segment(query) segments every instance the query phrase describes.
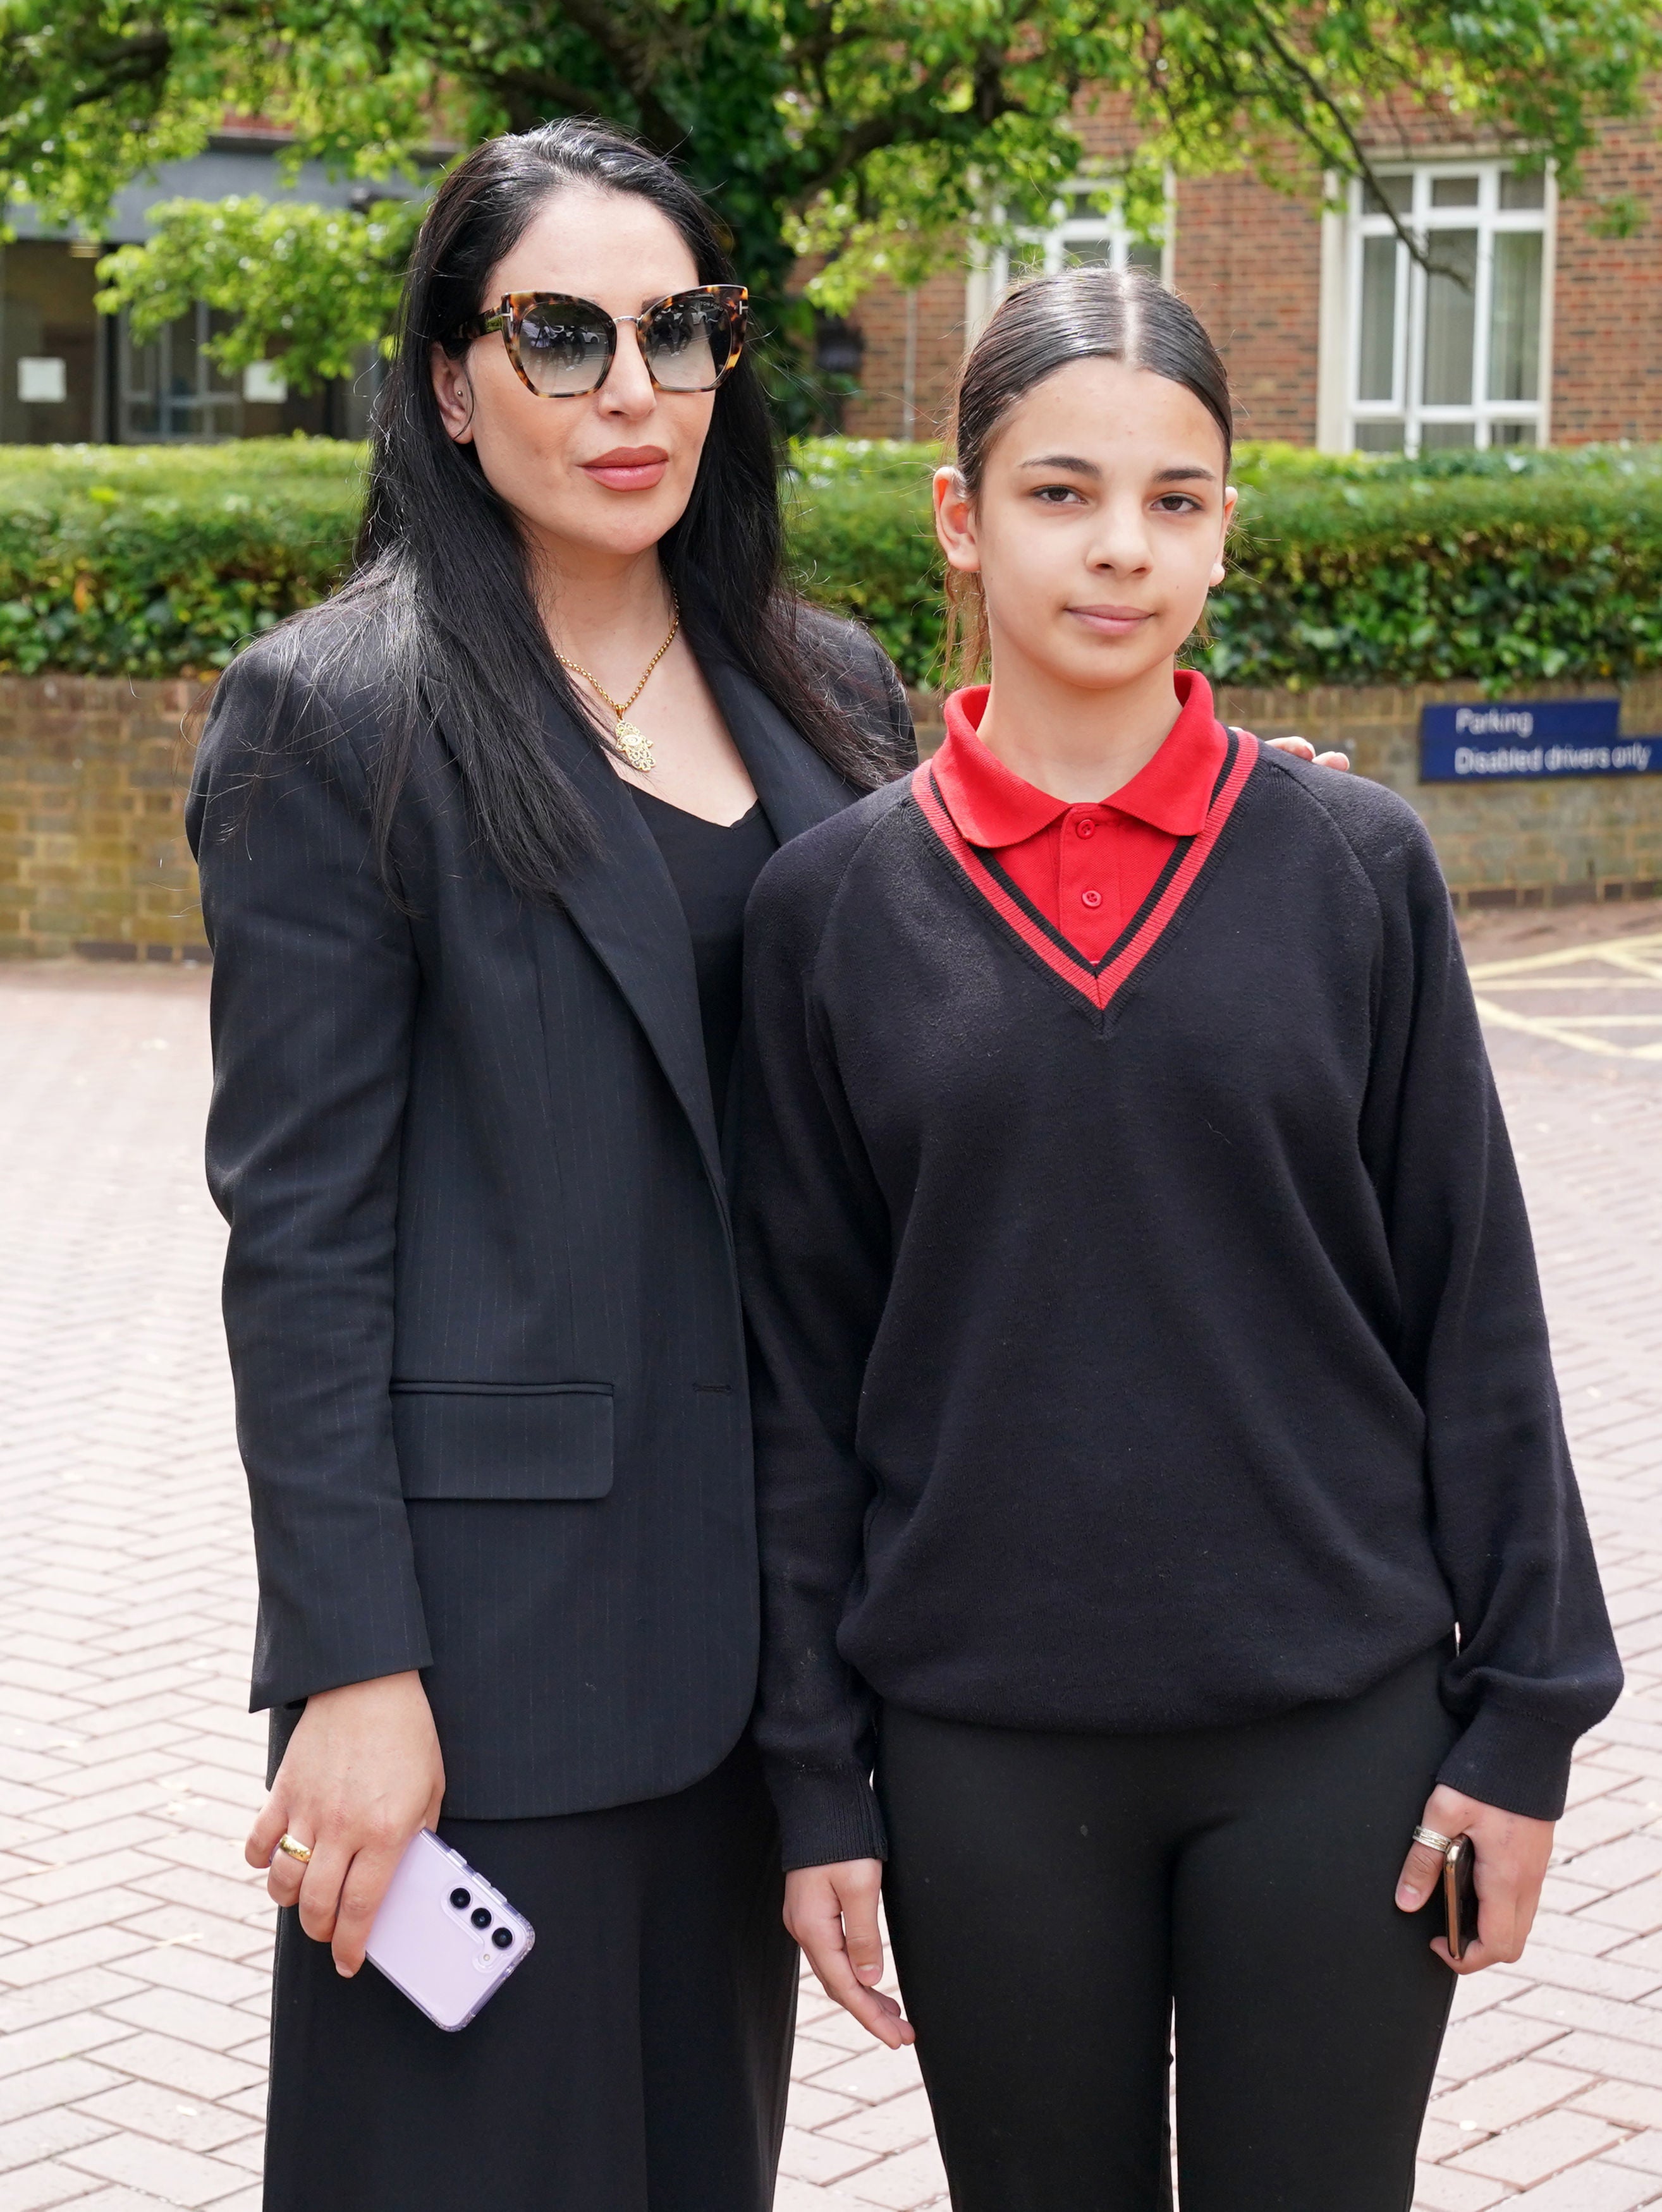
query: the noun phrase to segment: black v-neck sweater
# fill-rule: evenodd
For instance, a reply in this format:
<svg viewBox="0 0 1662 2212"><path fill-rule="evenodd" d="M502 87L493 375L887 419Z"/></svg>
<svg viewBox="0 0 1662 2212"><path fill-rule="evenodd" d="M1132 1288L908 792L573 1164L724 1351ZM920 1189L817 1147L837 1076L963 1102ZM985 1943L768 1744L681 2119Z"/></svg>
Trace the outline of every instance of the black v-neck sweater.
<svg viewBox="0 0 1662 2212"><path fill-rule="evenodd" d="M790 843L764 870L748 910L740 1237L752 1331L766 1646L758 1727L794 1866L882 1853L883 1833L868 1783L874 1699L941 1717L1020 1729L1148 1732L1237 1723L1362 1692L1458 1630L1443 1694L1467 1724L1441 1778L1482 1800L1541 1818L1561 1811L1572 1744L1615 1700L1621 1678L1560 1420L1528 1226L1441 877L1412 810L1379 785L1308 769L1235 736L1202 831L1183 843L1122 943L1089 966L954 832L923 769Z"/></svg>

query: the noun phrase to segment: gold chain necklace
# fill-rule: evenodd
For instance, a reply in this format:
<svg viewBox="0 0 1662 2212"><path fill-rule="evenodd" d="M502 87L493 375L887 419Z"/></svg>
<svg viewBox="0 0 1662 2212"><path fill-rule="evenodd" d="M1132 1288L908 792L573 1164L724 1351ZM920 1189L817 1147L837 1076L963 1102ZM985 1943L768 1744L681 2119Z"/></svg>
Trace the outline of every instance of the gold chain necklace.
<svg viewBox="0 0 1662 2212"><path fill-rule="evenodd" d="M561 666L586 681L615 715L612 740L628 764L639 774L650 775L655 768L655 757L651 739L625 716L642 692L649 678L669 649L679 632L679 605L672 595L673 616L669 632L650 660L635 688L621 703L612 698L589 670L560 654L555 655Z"/></svg>

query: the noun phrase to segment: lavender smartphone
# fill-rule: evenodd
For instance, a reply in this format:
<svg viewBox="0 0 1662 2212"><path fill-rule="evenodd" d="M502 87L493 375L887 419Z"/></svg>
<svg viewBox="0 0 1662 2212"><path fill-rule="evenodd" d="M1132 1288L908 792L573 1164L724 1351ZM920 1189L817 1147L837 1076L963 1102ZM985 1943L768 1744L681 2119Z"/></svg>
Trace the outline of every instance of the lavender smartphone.
<svg viewBox="0 0 1662 2212"><path fill-rule="evenodd" d="M441 2029L455 2032L472 2021L531 1950L535 1932L492 1885L430 1831L422 1830L410 1844L378 1910L365 1950L371 1962Z"/></svg>

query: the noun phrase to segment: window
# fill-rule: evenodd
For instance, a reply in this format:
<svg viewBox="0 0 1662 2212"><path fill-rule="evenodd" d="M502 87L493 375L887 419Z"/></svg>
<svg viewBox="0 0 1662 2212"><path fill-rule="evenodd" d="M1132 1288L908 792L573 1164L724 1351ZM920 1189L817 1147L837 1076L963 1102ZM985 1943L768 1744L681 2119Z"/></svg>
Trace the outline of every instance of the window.
<svg viewBox="0 0 1662 2212"><path fill-rule="evenodd" d="M240 376L222 370L207 352L207 343L223 325L200 301L144 343L134 338L125 313L120 317L119 393L119 437L123 442L199 441L243 434L243 394Z"/></svg>
<svg viewBox="0 0 1662 2212"><path fill-rule="evenodd" d="M362 349L356 377L300 393L267 362L237 371L222 370L207 351L209 341L228 327L226 319L199 301L146 341L135 338L125 313L118 319L116 437L118 442L197 442L247 436L273 436L300 429L310 434L360 439L368 434L371 406L380 377L380 355L372 348Z"/></svg>
<svg viewBox="0 0 1662 2212"><path fill-rule="evenodd" d="M1418 453L1441 448L1537 444L1543 441L1544 330L1549 212L1547 178L1517 174L1506 162L1450 163L1380 173L1379 191L1353 184L1346 283L1349 341L1346 365L1346 446L1362 451ZM1425 242L1433 267L1417 266L1391 226L1391 210Z"/></svg>
<svg viewBox="0 0 1662 2212"><path fill-rule="evenodd" d="M1087 265L1143 269L1162 283L1167 281L1170 222L1165 241L1132 239L1117 210L1105 213L1089 206L1089 195L1098 187L1081 184L1056 209L1057 220L1049 230L1027 232L1015 247L995 252L985 266L971 272L966 319L971 339L977 335L1008 287L1030 276Z"/></svg>

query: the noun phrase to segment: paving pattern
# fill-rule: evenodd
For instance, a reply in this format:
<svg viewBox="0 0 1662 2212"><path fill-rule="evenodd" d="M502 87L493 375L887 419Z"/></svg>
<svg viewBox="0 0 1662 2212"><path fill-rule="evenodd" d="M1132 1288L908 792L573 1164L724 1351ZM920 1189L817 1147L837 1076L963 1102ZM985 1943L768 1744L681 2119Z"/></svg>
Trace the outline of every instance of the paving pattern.
<svg viewBox="0 0 1662 2212"><path fill-rule="evenodd" d="M238 1849L260 1782L261 1731L243 1710L253 1582L216 1305L222 1235L200 1178L200 1131L208 1079L203 978L56 967L0 974L0 1164L5 1262L0 1292L0 2212L76 2202L104 2212L172 2206L258 2207L270 1911Z"/></svg>
<svg viewBox="0 0 1662 2212"><path fill-rule="evenodd" d="M269 1911L239 1847L259 1793L263 1731L242 1710L253 1592L217 1310L220 1227L201 1188L198 1139L208 1082L202 976L52 965L0 973L0 2212L73 2204L87 2212L257 2207ZM1537 1936L1522 1966L1463 1984L1427 2132L1420 2212L1618 2212L1662 2203L1662 933L1638 915L1479 927L1471 947L1495 1018L1490 1037L1532 1202L1572 1433L1630 1671L1628 1697L1584 1751ZM917 2212L947 2200L914 2060L882 2051L806 1985L778 2212ZM1616 935L1619 957L1585 947Z"/></svg>

